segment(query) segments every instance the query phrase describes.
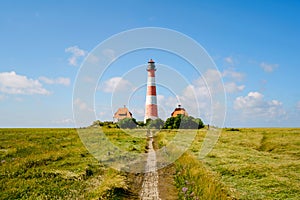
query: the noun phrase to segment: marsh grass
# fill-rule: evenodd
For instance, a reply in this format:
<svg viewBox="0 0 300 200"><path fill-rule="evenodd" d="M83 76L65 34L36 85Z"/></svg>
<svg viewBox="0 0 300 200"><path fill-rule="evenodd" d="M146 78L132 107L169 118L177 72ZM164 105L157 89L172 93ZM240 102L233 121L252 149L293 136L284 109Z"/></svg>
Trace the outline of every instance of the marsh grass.
<svg viewBox="0 0 300 200"><path fill-rule="evenodd" d="M137 153L144 153L145 151L145 146L147 145L146 134L146 130L142 129L127 129L125 130L119 129L103 128L103 132L104 132L106 137L108 137L112 144L113 144L125 151L133 151Z"/></svg>
<svg viewBox="0 0 300 200"><path fill-rule="evenodd" d="M206 132L203 130L199 130L194 140L194 146L189 150L180 156L180 158L174 163L175 169L174 179L178 192L178 199L190 200L199 199L207 200L212 199L234 199L234 195L229 188L225 187L227 186L221 182L221 177L211 171L205 166L203 162L196 158L197 157L191 153L198 151L200 147ZM177 133L177 131L162 130L157 134L156 141L158 143L158 147L162 148L170 143L173 139ZM187 133L192 130L185 130Z"/></svg>
<svg viewBox="0 0 300 200"><path fill-rule="evenodd" d="M128 187L126 175L118 171L106 167L97 161L86 149L79 138L76 129L0 129L0 199L122 199L124 194L128 193ZM129 150L139 151L145 151L145 142L140 139L133 140L131 136L125 134L118 129L112 129L111 131L107 130L106 133L110 139L122 148Z"/></svg>
<svg viewBox="0 0 300 200"><path fill-rule="evenodd" d="M210 169L222 177L221 181L229 187L234 188L239 195L239 199L299 199L300 195L300 129L282 128L264 128L248 129L242 128L238 131L234 130L224 130L218 142L214 148L203 161ZM191 148L199 145L194 143Z"/></svg>
<svg viewBox="0 0 300 200"><path fill-rule="evenodd" d="M203 159L198 159L199 152L206 135L206 129L199 130L193 142L188 151L175 162L176 168L175 182L178 189L180 199L282 199L300 199L300 129L294 128L242 128L236 129L224 129L217 143L209 154ZM176 132L161 131L157 136L157 140L160 148L169 143L176 133Z"/></svg>
<svg viewBox="0 0 300 200"><path fill-rule="evenodd" d="M299 199L300 193L300 129L292 128L281 129L277 128L264 128L250 129L241 128L237 129L224 129L214 149L203 159L197 159L206 134L206 129L199 130L188 150L172 165L174 170L174 183L178 190L178 199ZM134 199L138 198L139 186L142 180L141 176L130 175L134 178L128 181L129 175L107 167L95 159L88 151L82 143L75 129L0 129L0 199ZM142 153L146 151L147 141L145 135L145 130L123 130L112 128L104 128L105 137L114 145L123 150L131 152ZM177 130L163 130L156 133L156 148L161 149L176 140L178 146L187 139L176 138ZM98 128L84 130L86 134L98 134ZM129 181L135 183L135 195L131 194ZM176 147L171 146L168 150L176 152ZM190 130L186 130L187 136L191 138ZM92 145L99 145L97 142Z"/></svg>
<svg viewBox="0 0 300 200"><path fill-rule="evenodd" d="M233 193L231 193L230 189L225 186L220 180L220 176L217 175L208 170L203 164L203 163L190 154L184 154L181 158L177 160L175 165L176 169L175 179L176 185L179 190L178 197L179 195L179 199L190 200L199 199L207 200L212 199L210 200L218 199L222 200L223 199L234 199Z"/></svg>

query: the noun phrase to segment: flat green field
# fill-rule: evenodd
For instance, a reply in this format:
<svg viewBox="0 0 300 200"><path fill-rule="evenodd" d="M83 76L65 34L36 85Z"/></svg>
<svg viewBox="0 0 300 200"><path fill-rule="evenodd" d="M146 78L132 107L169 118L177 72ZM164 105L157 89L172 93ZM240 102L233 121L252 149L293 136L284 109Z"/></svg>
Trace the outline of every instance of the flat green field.
<svg viewBox="0 0 300 200"><path fill-rule="evenodd" d="M268 199L300 199L300 128L243 128L241 129L223 129L219 139L211 152L203 159L198 159L199 151L207 131L203 129L199 131L193 143L185 155L176 162L179 173L176 176L176 182L179 188L186 188L189 190L185 194L181 193L182 199L195 199L188 194L195 194L204 199L259 199L263 200ZM171 132L163 131L159 133L158 142L167 144L177 132Z"/></svg>
<svg viewBox="0 0 300 200"><path fill-rule="evenodd" d="M196 158L206 133L205 129L199 130L193 143L187 152L170 167L175 172L168 175L172 177L168 184L173 184L177 187L178 199L300 199L300 129L286 128L250 128L248 129L224 129L214 149L202 160ZM138 199L138 191L134 195L131 190L132 184L128 174L111 169L98 162L86 149L82 143L75 129L0 129L0 199ZM130 134L125 134L119 129L105 129L106 136L116 145L127 151L139 153L146 151L147 141L144 136L144 131L134 131ZM155 140L156 148L161 148L170 142L177 132L165 130L159 132Z"/></svg>
<svg viewBox="0 0 300 200"><path fill-rule="evenodd" d="M252 129L234 129L234 132L229 129L223 130L222 134L217 144L213 150L204 160L205 165L220 175L222 181L228 186L236 191L240 199L300 199L300 129L286 128L262 128Z"/></svg>
<svg viewBox="0 0 300 200"><path fill-rule="evenodd" d="M97 161L86 149L82 143L75 129L0 129L0 192L0 199L100 199L117 199L126 198L126 193L128 193L128 180L125 174L106 167ZM131 151L133 141L131 137L116 129L110 129L106 131L108 137L129 151ZM134 139L134 151L143 151L147 145L145 139ZM113 134L116 130L119 134Z"/></svg>

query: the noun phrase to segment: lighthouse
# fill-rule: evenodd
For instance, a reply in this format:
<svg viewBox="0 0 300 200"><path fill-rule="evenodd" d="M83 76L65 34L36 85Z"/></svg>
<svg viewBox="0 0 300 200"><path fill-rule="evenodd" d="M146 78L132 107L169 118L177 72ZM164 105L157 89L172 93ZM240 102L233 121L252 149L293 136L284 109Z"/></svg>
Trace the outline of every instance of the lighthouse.
<svg viewBox="0 0 300 200"><path fill-rule="evenodd" d="M158 118L157 101L156 93L155 74L156 69L155 67L155 63L151 58L148 63L147 69L148 73L147 88L146 98L145 115L144 121L146 124L146 120L149 119L153 119L153 120Z"/></svg>

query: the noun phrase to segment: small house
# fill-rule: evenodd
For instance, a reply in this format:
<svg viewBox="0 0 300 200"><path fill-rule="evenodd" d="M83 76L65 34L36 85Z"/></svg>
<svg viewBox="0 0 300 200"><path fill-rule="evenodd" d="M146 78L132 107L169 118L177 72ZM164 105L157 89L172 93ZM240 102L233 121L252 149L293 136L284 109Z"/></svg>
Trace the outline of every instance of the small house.
<svg viewBox="0 0 300 200"><path fill-rule="evenodd" d="M115 114L114 114L113 118L114 122L117 122L125 118L132 118L132 114L133 113L129 112L128 108L126 108L125 104L123 108L119 108Z"/></svg>
<svg viewBox="0 0 300 200"><path fill-rule="evenodd" d="M176 107L175 109L171 114L172 117L175 117L180 114L181 115L188 116L188 114L185 109L180 106L182 105L178 105L177 109Z"/></svg>

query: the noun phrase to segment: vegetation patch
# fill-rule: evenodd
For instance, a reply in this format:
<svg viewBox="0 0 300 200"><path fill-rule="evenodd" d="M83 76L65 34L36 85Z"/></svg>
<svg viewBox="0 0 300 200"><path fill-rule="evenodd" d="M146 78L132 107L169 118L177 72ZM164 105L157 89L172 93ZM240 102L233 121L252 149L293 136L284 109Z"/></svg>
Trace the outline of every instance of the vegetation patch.
<svg viewBox="0 0 300 200"><path fill-rule="evenodd" d="M207 132L207 129L194 130L186 129L182 135L188 134L192 131L197 131L194 139L187 152L172 165L160 170L160 186L164 198L169 194L174 199L284 199L298 199L300 192L300 129L292 128L262 128L252 129L238 128L239 131L224 129L217 143L209 154L202 161L197 158ZM82 143L75 129L0 129L0 199L138 199L143 174L126 174L106 167L91 156ZM110 142L121 149L138 153L143 153L147 151L146 130L140 128L123 131L106 122L83 130L87 133L102 130ZM176 138L179 130L173 129L163 129L155 134L155 149L163 148Z"/></svg>
<svg viewBox="0 0 300 200"><path fill-rule="evenodd" d="M179 190L178 195L179 199L189 200L200 199L235 199L234 196L230 191L225 185L220 182L220 177L206 169L202 162L198 160L193 156L188 154L184 154L176 163L176 172L175 179L176 185Z"/></svg>
<svg viewBox="0 0 300 200"><path fill-rule="evenodd" d="M226 131L240 131L240 129L236 128L225 128Z"/></svg>
<svg viewBox="0 0 300 200"><path fill-rule="evenodd" d="M182 199L186 200L191 199L235 199L233 190L227 187L220 181L221 179L220 175L214 173L207 168L202 161L198 160L195 156L192 155L191 151L188 151L181 156L174 164L174 169L175 171L173 176L174 180L174 184L177 189L177 199ZM164 130L159 132L156 136L156 142L157 147L162 148L172 141L173 137L178 133L176 131ZM194 146L200 144L197 140L202 141L205 135L204 131L199 131L195 138ZM198 145L198 149L200 148ZM195 147L195 151L197 151Z"/></svg>
<svg viewBox="0 0 300 200"><path fill-rule="evenodd" d="M300 162L300 148L299 144L300 140L300 129L281 128L264 128L250 129L242 128L239 132L223 131L222 134L214 148L204 160L205 164L213 171L221 175L221 181L229 187L235 189L239 194L239 199L298 199L300 192ZM193 144L191 148L195 148Z"/></svg>
<svg viewBox="0 0 300 200"><path fill-rule="evenodd" d="M0 129L0 199L131 199L129 180L127 175L112 169L107 168L90 155L82 143L75 129ZM106 133L110 139L122 148L131 149L135 151L144 152L146 144L142 139L136 138L124 133L119 129L107 128ZM134 145L133 149L129 146Z"/></svg>

